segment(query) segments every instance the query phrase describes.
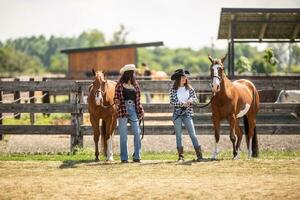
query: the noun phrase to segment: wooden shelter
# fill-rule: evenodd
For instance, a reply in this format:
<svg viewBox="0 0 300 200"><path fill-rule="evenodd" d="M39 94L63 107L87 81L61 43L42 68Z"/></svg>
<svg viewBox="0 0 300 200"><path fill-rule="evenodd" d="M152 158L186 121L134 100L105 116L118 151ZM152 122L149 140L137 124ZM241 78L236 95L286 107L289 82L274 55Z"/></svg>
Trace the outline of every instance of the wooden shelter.
<svg viewBox="0 0 300 200"><path fill-rule="evenodd" d="M261 42L268 43L280 43L287 42L289 43L300 42L300 8L280 9L249 8L222 8L221 12L219 28L218 35L218 39L228 39L228 50L229 54L228 65L228 75L233 78L234 74L234 43L252 43L256 42L261 43Z"/></svg>
<svg viewBox="0 0 300 200"><path fill-rule="evenodd" d="M68 72L67 77L70 79L85 79L91 76L91 69L99 70L103 70L109 75L115 75L119 74L119 70L123 65L132 63L137 64L138 55L137 54L137 48L143 47L158 46L163 45L163 42L154 42L152 43L128 44L122 45L118 45L98 47L87 48L67 49L61 50L62 53L66 53L68 56Z"/></svg>

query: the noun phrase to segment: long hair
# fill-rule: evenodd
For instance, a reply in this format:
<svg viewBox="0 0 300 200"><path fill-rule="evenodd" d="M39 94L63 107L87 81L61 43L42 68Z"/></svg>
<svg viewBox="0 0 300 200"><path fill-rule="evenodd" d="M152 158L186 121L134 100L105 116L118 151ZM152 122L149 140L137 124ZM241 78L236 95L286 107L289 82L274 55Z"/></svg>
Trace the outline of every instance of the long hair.
<svg viewBox="0 0 300 200"><path fill-rule="evenodd" d="M180 86L181 76L179 76L179 77L175 79L173 86L173 89L174 87L177 91ZM190 84L189 85L189 81L190 80L186 79L186 83L184 85L187 91L188 90L192 88Z"/></svg>
<svg viewBox="0 0 300 200"><path fill-rule="evenodd" d="M137 85L137 84L134 71L132 70L128 70L130 71L125 71L121 76L119 80L119 81L121 84L126 83L128 83L129 79L132 85Z"/></svg>

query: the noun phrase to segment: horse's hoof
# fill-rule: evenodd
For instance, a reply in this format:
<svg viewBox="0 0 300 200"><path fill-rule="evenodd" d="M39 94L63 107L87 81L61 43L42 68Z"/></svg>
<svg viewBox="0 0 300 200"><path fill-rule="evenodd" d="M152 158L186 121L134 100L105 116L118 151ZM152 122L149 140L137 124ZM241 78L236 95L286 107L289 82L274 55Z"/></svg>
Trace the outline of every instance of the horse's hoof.
<svg viewBox="0 0 300 200"><path fill-rule="evenodd" d="M100 161L99 158L95 158L95 162L99 162Z"/></svg>
<svg viewBox="0 0 300 200"><path fill-rule="evenodd" d="M241 159L237 156L233 157L233 160L237 160Z"/></svg>
<svg viewBox="0 0 300 200"><path fill-rule="evenodd" d="M109 162L115 161L114 160L114 158L113 157L109 157L105 160Z"/></svg>

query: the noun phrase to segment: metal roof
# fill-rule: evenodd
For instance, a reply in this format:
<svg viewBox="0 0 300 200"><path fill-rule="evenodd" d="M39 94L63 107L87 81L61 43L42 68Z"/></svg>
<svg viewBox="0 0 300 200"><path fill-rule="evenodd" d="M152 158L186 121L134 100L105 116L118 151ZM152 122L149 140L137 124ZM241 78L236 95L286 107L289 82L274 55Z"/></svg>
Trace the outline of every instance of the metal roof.
<svg viewBox="0 0 300 200"><path fill-rule="evenodd" d="M97 47L83 48L69 49L65 49L61 50L61 53L72 53L79 52L94 51L111 50L115 49L130 48L138 48L142 47L157 46L162 46L163 44L163 42L150 42L152 43L148 43L130 44L117 45L107 46Z"/></svg>
<svg viewBox="0 0 300 200"><path fill-rule="evenodd" d="M291 40L300 39L300 8L280 9L274 9L252 8L222 8L220 17L220 21L218 33L218 39L230 39L231 37L234 39L257 39L261 40L266 39L287 39Z"/></svg>

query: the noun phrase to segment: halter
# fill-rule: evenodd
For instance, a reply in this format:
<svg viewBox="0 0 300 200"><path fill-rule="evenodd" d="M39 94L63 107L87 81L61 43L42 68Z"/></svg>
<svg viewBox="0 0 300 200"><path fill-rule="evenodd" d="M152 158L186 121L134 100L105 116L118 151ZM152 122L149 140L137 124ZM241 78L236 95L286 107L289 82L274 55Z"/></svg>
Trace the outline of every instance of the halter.
<svg viewBox="0 0 300 200"><path fill-rule="evenodd" d="M101 84L99 88L100 89L97 89L94 95L96 96L96 95L99 91L102 95L102 102L99 106L104 108L108 108L116 104L114 103L110 105L104 105L103 102L104 97L106 94L108 87L107 81L108 80L104 81L105 86L104 87L104 92L101 88Z"/></svg>
<svg viewBox="0 0 300 200"><path fill-rule="evenodd" d="M212 68L213 71L214 69L213 76L211 76L210 85L212 87L214 82L214 78L218 79L219 83L217 84L220 85L221 81L222 83L223 78L221 75L220 77L218 72L216 73L215 74L215 70L219 71L219 68L222 69L222 65L217 62L214 62L211 68ZM212 95L215 96L218 91L216 92L212 92Z"/></svg>

